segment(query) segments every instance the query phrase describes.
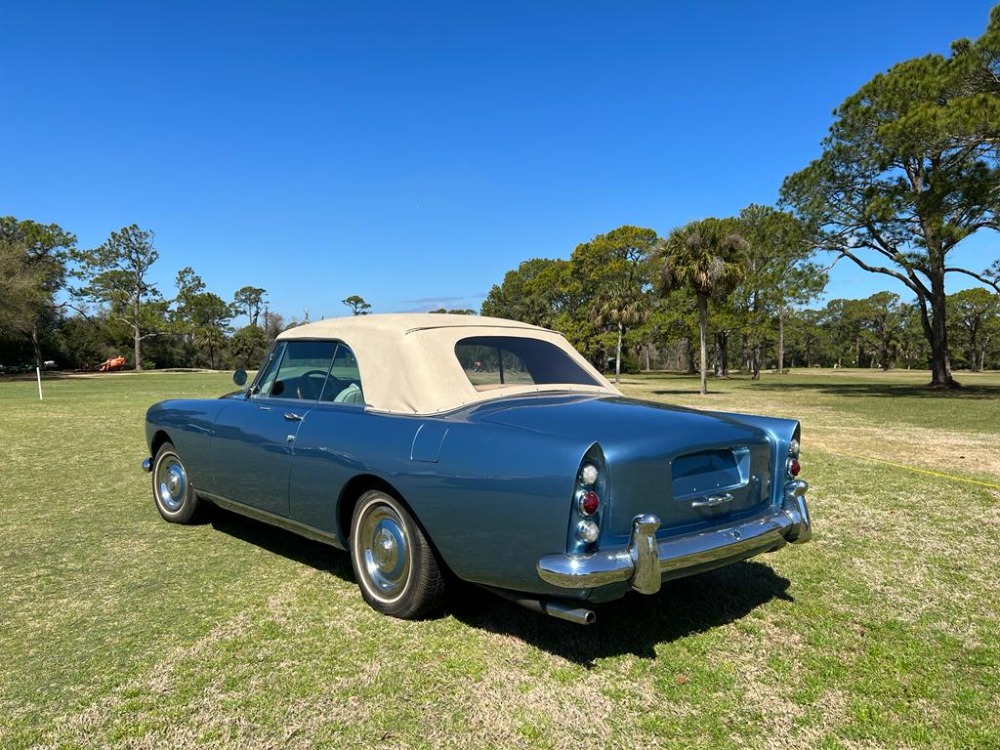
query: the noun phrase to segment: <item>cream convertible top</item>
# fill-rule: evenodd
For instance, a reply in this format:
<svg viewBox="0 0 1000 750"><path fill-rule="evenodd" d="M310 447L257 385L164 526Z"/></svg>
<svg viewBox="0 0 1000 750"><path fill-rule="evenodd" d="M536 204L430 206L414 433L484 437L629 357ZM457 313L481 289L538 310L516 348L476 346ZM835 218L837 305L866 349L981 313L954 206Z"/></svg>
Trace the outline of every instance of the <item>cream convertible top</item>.
<svg viewBox="0 0 1000 750"><path fill-rule="evenodd" d="M324 320L289 329L278 336L279 340L308 339L332 339L342 341L351 348L357 359L366 403L375 410L411 414L432 414L507 395L545 391L565 390L621 395L618 391L575 350L560 333L510 320L476 316L433 314L386 314L347 317ZM599 385L559 384L535 385L507 385L494 390L480 391L470 382L455 353L455 344L466 337L501 336L542 340L560 348Z"/></svg>

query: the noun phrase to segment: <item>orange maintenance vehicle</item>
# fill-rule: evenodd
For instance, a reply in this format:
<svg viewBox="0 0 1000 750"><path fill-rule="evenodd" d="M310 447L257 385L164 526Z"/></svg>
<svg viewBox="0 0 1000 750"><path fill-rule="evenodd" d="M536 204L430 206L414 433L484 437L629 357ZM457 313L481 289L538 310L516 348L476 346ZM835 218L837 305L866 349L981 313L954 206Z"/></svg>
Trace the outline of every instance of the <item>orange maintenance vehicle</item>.
<svg viewBox="0 0 1000 750"><path fill-rule="evenodd" d="M126 361L124 356L119 356L112 358L110 358L101 364L98 368L99 372L108 372L121 370L124 366Z"/></svg>

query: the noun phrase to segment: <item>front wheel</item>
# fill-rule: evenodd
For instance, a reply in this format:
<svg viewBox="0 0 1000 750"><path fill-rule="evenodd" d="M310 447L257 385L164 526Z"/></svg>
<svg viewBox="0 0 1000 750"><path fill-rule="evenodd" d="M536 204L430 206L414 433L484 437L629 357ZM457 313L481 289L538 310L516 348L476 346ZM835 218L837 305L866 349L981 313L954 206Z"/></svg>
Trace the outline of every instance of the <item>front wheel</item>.
<svg viewBox="0 0 1000 750"><path fill-rule="evenodd" d="M403 619L415 619L427 614L439 605L444 593L445 579L435 554L423 533L400 502L385 492L374 490L363 494L354 510L351 527L351 556L353 570L363 597L372 608L382 613Z"/></svg>
<svg viewBox="0 0 1000 750"><path fill-rule="evenodd" d="M192 522L198 514L200 503L193 487L190 482L185 468L173 445L167 441L158 450L155 457L152 472L152 486L154 503L161 517L170 522L184 524Z"/></svg>

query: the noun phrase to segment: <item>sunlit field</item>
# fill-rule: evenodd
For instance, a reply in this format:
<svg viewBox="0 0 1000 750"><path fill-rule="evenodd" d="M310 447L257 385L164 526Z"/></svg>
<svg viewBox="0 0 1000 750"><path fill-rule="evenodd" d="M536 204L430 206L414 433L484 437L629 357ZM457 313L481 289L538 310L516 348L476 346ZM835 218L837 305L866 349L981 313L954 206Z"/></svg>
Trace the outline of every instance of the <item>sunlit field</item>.
<svg viewBox="0 0 1000 750"><path fill-rule="evenodd" d="M147 373L47 379L41 403L34 381L0 379L0 655L0 748L189 748L445 747L908 748L1000 748L1000 583L1000 374L958 374L963 390L936 394L922 388L928 373L837 370L710 382L710 395L701 398L695 376L624 376L625 394L705 409L764 413L799 418L803 425L803 466L816 532L812 543L667 585L654 598L635 595L598 610L598 624L587 628L538 615L474 589L461 589L442 613L427 621L403 622L378 615L362 603L345 553L219 511L202 525L183 527L162 522L151 502L148 475L142 472L144 411L153 401L174 396L216 396L233 389L228 373ZM517 543L515 518L506 533Z"/></svg>

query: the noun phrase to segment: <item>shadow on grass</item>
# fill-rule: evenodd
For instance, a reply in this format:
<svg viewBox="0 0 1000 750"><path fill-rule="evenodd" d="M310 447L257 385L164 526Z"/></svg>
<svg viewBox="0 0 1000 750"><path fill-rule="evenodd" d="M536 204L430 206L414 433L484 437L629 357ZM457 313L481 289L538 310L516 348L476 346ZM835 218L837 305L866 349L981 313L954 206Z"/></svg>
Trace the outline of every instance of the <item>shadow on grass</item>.
<svg viewBox="0 0 1000 750"><path fill-rule="evenodd" d="M329 572L346 581L353 583L354 579L349 558L347 554L326 544L302 537L294 533L214 506L210 506L207 520L215 530L256 546L278 555L321 571Z"/></svg>
<svg viewBox="0 0 1000 750"><path fill-rule="evenodd" d="M697 385L692 389L675 389L673 390L663 389L654 390L650 392L657 395L673 396L672 395L682 396L699 395L699 390ZM714 391L710 389L707 396L720 395L721 391Z"/></svg>
<svg viewBox="0 0 1000 750"><path fill-rule="evenodd" d="M969 385L951 389L937 389L924 385L918 385L894 383L791 383L770 380L757 382L752 388L767 391L783 391L796 390L818 392L834 396L857 397L913 397L927 399L1000 399L1000 386L990 385Z"/></svg>
<svg viewBox="0 0 1000 750"><path fill-rule="evenodd" d="M594 607L599 619L595 625L583 626L535 613L472 585L454 582L447 606L433 617L451 616L470 627L511 636L588 668L601 658L630 654L645 658L656 658L656 644L666 643L738 620L772 599L792 600L787 592L790 582L759 561L746 561L688 578L667 582L656 596L628 594L624 599ZM210 524L218 531L320 571L328 572L347 582L355 583L348 553L263 523L213 507L210 514Z"/></svg>
<svg viewBox="0 0 1000 750"><path fill-rule="evenodd" d="M697 575L664 583L658 595L648 596L631 593L621 600L593 607L598 617L595 625L583 626L531 612L481 590L469 587L468 595L454 600L450 613L469 626L516 637L539 648L586 667L592 667L598 659L630 654L643 658L656 658L656 644L667 643L735 621L773 599L793 600L787 592L790 582L761 562L747 561Z"/></svg>

